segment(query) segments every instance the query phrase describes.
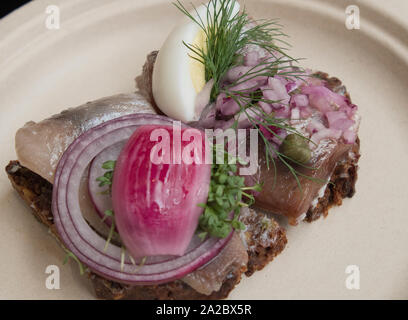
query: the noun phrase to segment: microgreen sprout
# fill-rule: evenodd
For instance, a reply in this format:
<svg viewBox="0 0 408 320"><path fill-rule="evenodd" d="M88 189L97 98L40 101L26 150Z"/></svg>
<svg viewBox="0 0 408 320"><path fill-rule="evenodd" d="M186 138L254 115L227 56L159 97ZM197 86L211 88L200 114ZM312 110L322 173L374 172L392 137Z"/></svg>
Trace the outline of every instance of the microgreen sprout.
<svg viewBox="0 0 408 320"><path fill-rule="evenodd" d="M116 163L116 161L110 160L105 162L102 165L102 169L103 169L107 170L105 174L102 176L97 178L96 180L100 182L99 186L102 187L108 185L109 187L107 194L111 195L111 191L113 176L113 174ZM100 220L103 222L108 218L110 218L111 222L111 223L107 239L105 244L104 251L106 251L108 246L110 243L114 235L118 235L115 231L116 227L114 215L114 211L112 210L106 210L104 213L104 217Z"/></svg>
<svg viewBox="0 0 408 320"><path fill-rule="evenodd" d="M114 161L110 160L103 163L102 166L103 169L107 170L104 175L97 178L95 180L99 182L99 186L101 187L105 186L109 186L109 193L111 190L113 179L113 174L116 163L116 161Z"/></svg>
<svg viewBox="0 0 408 320"><path fill-rule="evenodd" d="M233 229L238 230L245 230L245 225L239 219L239 215L242 207L246 207L252 205L255 200L250 191L260 192L261 188L259 184L249 187L245 185L245 178L237 175L238 168L236 164L230 162L231 156L226 152L224 152L224 163L218 164L212 164L211 173L211 179L208 196L207 203L198 205L205 209L199 220L199 232L198 236L203 240L208 235L216 237L225 238ZM216 146L213 151L220 150Z"/></svg>
<svg viewBox="0 0 408 320"><path fill-rule="evenodd" d="M70 258L74 260L78 265L80 271L80 275L83 275L85 273L85 269L83 265L80 260L76 257L76 255L69 250L65 248L64 249L65 253L66 251L66 255L63 261L64 266L68 261Z"/></svg>
<svg viewBox="0 0 408 320"><path fill-rule="evenodd" d="M104 217L102 218L102 222L105 221L109 216L109 218L113 218L114 212L113 214L113 210L106 210L104 213Z"/></svg>
<svg viewBox="0 0 408 320"><path fill-rule="evenodd" d="M120 268L122 272L124 268L125 257L126 253L126 249L122 244L121 249L121 261Z"/></svg>
<svg viewBox="0 0 408 320"><path fill-rule="evenodd" d="M118 234L115 231L116 226L115 222L114 213L112 210L106 210L104 213L105 215L103 219L102 220L107 219L105 218L110 217L111 221L111 225L109 230L108 237L107 237L104 249L104 251L106 251L108 246L109 245L111 241L113 236Z"/></svg>

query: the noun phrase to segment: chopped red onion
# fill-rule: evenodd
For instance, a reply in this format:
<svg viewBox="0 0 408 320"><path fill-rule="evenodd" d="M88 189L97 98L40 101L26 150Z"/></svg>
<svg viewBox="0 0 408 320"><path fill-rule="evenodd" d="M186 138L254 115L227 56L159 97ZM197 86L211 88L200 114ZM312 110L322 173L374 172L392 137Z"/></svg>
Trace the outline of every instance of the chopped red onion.
<svg viewBox="0 0 408 320"><path fill-rule="evenodd" d="M275 118L296 120L313 118L305 129L318 141L327 138L339 139L342 135L345 141L355 141L354 134L348 131L356 131L354 116L358 107L350 102L348 98L341 94L335 93L327 87L325 81L313 76L313 70L305 70L306 82L299 79L289 79L278 72L275 76L271 77L256 75L262 72L264 65L260 63L272 60L276 61L282 57L280 53L267 53L262 58L258 51L251 50L244 53L244 65L232 67L227 73L223 80L221 86L228 86L231 91L251 93L261 89L264 101L256 101L266 114L274 113ZM231 98L227 98L225 94L220 94L216 101L216 110L223 116L229 117L237 114L240 109L237 103ZM238 119L238 128L248 128L253 125L245 113L241 113L233 119ZM227 127L232 119L228 121L215 120L212 124L218 127ZM264 127L260 129L272 142L273 138ZM246 109L256 119L261 118L252 109ZM296 70L290 67L284 70ZM273 143L279 145L279 139ZM250 102L250 97L246 98ZM242 105L246 104L244 100Z"/></svg>
<svg viewBox="0 0 408 320"><path fill-rule="evenodd" d="M309 101L308 97L304 94L296 94L291 97L290 103L291 107L306 107L309 105Z"/></svg>
<svg viewBox="0 0 408 320"><path fill-rule="evenodd" d="M353 120L347 119L339 119L330 126L330 128L331 128L343 131L344 132L353 126L355 122Z"/></svg>
<svg viewBox="0 0 408 320"><path fill-rule="evenodd" d="M286 89L288 93L290 93L298 88L298 84L295 82L288 82L285 86Z"/></svg>
<svg viewBox="0 0 408 320"><path fill-rule="evenodd" d="M258 103L259 105L265 113L270 114L273 110L271 105L263 101L259 101Z"/></svg>
<svg viewBox="0 0 408 320"><path fill-rule="evenodd" d="M276 79L278 79L286 88L286 85L290 82L284 77L279 75L279 71L274 77Z"/></svg>
<svg viewBox="0 0 408 320"><path fill-rule="evenodd" d="M265 139L270 140L273 136L273 135L265 126L261 125L260 124L259 129L262 133L264 135ZM271 130L273 130L272 127L271 128L270 126Z"/></svg>
<svg viewBox="0 0 408 320"><path fill-rule="evenodd" d="M241 83L250 80L254 80L258 82L259 84L263 84L267 81L268 77L263 75L258 75L261 74L264 68L263 64L255 67L247 66L237 66L232 68L228 71L227 71L226 75L223 80L227 82L227 83L234 84L232 83L237 82Z"/></svg>
<svg viewBox="0 0 408 320"><path fill-rule="evenodd" d="M337 109L341 107L347 107L346 98L332 91L324 86L309 86L302 87L302 93L308 95L310 104L313 107L324 113L331 111L335 111L337 107Z"/></svg>
<svg viewBox="0 0 408 320"><path fill-rule="evenodd" d="M291 112L291 120L299 120L301 118L300 113L300 109L297 107L296 107L292 109Z"/></svg>
<svg viewBox="0 0 408 320"><path fill-rule="evenodd" d="M306 119L310 117L312 114L312 110L311 108L307 106L308 107L300 107L300 115L302 119Z"/></svg>
<svg viewBox="0 0 408 320"><path fill-rule="evenodd" d="M287 131L281 128L274 127L276 128L276 132L274 129L274 131L280 138L280 139L276 136L274 135L271 139L272 143L273 142L279 147L288 134Z"/></svg>
<svg viewBox="0 0 408 320"><path fill-rule="evenodd" d="M237 91L244 92L251 92L256 91L259 87L260 86L259 81L258 81L254 78L255 79L251 79L244 81L238 81L240 82L236 85L229 88L227 89L231 92Z"/></svg>
<svg viewBox="0 0 408 320"><path fill-rule="evenodd" d="M253 67L247 66L236 66L227 71L225 78L228 81L232 83L236 81L246 74L249 73L252 68L253 70Z"/></svg>
<svg viewBox="0 0 408 320"><path fill-rule="evenodd" d="M357 132L353 130L348 130L343 133L343 137L346 143L349 144L354 144L356 140L357 136Z"/></svg>
<svg viewBox="0 0 408 320"><path fill-rule="evenodd" d="M345 112L349 118L352 118L356 113L358 109L357 105L353 104L349 104L346 106L340 107L339 110Z"/></svg>
<svg viewBox="0 0 408 320"><path fill-rule="evenodd" d="M274 113L276 118L285 119L285 118L289 118L290 114L290 109L288 105L280 104L273 104L274 108Z"/></svg>
<svg viewBox="0 0 408 320"><path fill-rule="evenodd" d="M272 88L265 86L261 87L261 88L263 95L263 97L267 100L274 101L278 101L280 100L278 95Z"/></svg>
<svg viewBox="0 0 408 320"><path fill-rule="evenodd" d="M224 115L228 116L236 114L240 109L240 108L237 102L233 98L229 97L227 97L225 93L220 93L222 94L219 94L216 100L216 109L218 110Z"/></svg>
<svg viewBox="0 0 408 320"><path fill-rule="evenodd" d="M237 120L238 122L238 128L248 128L252 126L253 126L253 123L247 118L250 117L252 121L260 120L260 111L253 108L247 108L245 111L240 113Z"/></svg>
<svg viewBox="0 0 408 320"><path fill-rule="evenodd" d="M330 111L331 112L327 112L325 115L328 121L329 125L330 128L336 121L341 120L347 119L347 115L343 112L339 111Z"/></svg>
<svg viewBox="0 0 408 320"><path fill-rule="evenodd" d="M329 126L331 128L332 128L344 131L343 132L347 130L354 125L354 121L349 119L345 113L340 111L336 111L332 112L328 112L325 114L328 120Z"/></svg>
<svg viewBox="0 0 408 320"><path fill-rule="evenodd" d="M245 66L249 66L252 67L258 65L260 61L259 53L256 51L250 51L244 55L244 62Z"/></svg>
<svg viewBox="0 0 408 320"><path fill-rule="evenodd" d="M290 97L287 92L285 85L278 79L274 77L269 77L268 80L268 85L274 90L281 101L283 103L288 103L290 98Z"/></svg>
<svg viewBox="0 0 408 320"><path fill-rule="evenodd" d="M326 127L319 121L315 119L311 119L310 123L309 124L306 129L311 135L312 135L322 130L326 129Z"/></svg>

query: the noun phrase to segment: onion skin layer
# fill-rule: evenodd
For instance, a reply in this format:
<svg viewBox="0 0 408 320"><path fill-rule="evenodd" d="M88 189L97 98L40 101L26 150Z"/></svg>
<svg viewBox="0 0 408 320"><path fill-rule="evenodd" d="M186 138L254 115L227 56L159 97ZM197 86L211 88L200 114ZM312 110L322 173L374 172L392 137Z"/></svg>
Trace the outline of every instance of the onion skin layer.
<svg viewBox="0 0 408 320"><path fill-rule="evenodd" d="M187 139L181 139L180 151L183 156L180 163L174 163L176 158L173 149L180 139L170 126L147 125L139 127L129 139L118 158L114 173L112 189L112 198L116 224L120 235L127 248L134 258L149 256L171 255L182 256L185 252L191 240L198 225L198 220L203 210L198 204L207 202L211 172L211 164L203 164L205 147L205 133L194 128L181 129L179 133L184 138L194 136L193 140ZM162 149L161 153L156 149L157 154L165 158L169 155L168 162L156 164L151 159L152 148L161 143L168 143L168 150ZM195 148L194 156L199 158L198 162L185 163L184 152L190 152L191 148ZM156 130L165 135L157 142L152 140L152 134Z"/></svg>

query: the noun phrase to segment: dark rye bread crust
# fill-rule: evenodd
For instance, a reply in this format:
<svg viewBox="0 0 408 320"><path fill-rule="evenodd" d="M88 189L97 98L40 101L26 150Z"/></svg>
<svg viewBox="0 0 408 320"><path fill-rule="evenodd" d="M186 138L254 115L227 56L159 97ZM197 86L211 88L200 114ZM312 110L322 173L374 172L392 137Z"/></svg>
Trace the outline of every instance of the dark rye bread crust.
<svg viewBox="0 0 408 320"><path fill-rule="evenodd" d="M328 185L323 196L318 201L315 207L309 209L304 220L310 222L317 220L322 216L326 217L330 208L334 206L341 206L343 198L351 198L355 193L355 185L358 177L357 173L358 167L357 163L360 156L359 151L360 142L358 138L352 150L352 154L347 161L338 164L335 169L330 180L332 183Z"/></svg>
<svg viewBox="0 0 408 320"><path fill-rule="evenodd" d="M326 217L330 208L336 205L341 205L344 198L351 198L355 193L355 185L358 177L357 173L358 167L358 161L360 157L360 141L358 137L350 152L347 159L336 166L330 180L331 182L327 187L324 194L318 201L315 207L310 207L304 221L311 222L316 220L322 216ZM328 73L320 72L316 72L315 75L326 82L326 86L333 91L343 95L351 101L350 96L346 88L338 78L334 77L329 77Z"/></svg>
<svg viewBox="0 0 408 320"><path fill-rule="evenodd" d="M240 282L242 274L251 275L257 270L261 270L265 266L277 255L283 250L287 242L285 231L272 219L266 230L268 239L275 239L272 244L266 244L261 241L261 234L265 232L263 221L265 216L259 213L256 217L250 216L242 220L249 226L245 233L248 244L253 248L248 250L249 257L247 266L240 267L232 266L219 291L215 292L208 296L198 292L182 281L178 280L169 283L157 285L139 286L132 286L119 283L105 279L90 271L88 275L94 286L95 292L97 297L103 299L147 299L151 300L162 299L169 299L186 300L191 299L195 300L202 299L222 299L226 298L232 289ZM18 161L12 161L6 166L6 171L13 186L19 194L32 209L34 216L42 223L49 228L54 235L59 239L58 233L53 222L53 216L51 211L52 193L52 184L30 170L20 165Z"/></svg>

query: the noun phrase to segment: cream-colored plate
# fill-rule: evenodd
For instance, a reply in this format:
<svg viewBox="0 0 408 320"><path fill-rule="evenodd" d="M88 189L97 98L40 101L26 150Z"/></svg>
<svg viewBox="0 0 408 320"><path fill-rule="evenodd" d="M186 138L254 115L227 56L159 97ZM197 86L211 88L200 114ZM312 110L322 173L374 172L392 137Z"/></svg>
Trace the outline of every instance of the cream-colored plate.
<svg viewBox="0 0 408 320"><path fill-rule="evenodd" d="M289 242L283 253L262 271L242 280L229 297L235 299L271 299L332 298L349 299L372 298L408 298L408 180L405 166L408 162L408 43L407 2L402 0L386 1L390 7L381 9L382 0L355 1L360 7L361 29L349 31L345 26L345 9L350 1L305 0L257 1L246 0L247 10L256 18L281 18L293 46L292 55L308 58L304 63L308 67L325 71L342 79L346 85L363 118L360 131L362 157L356 196L338 208L332 209L328 217L311 224L302 223L297 227L288 227ZM158 48L181 15L168 1L113 0L54 0L61 13L60 30L49 30L45 27L47 0L37 0L0 21L0 111L1 167L16 158L14 148L14 133L28 120L39 120L63 109L100 97L134 90L134 78L140 71L147 53ZM4 172L0 176L0 298L47 299L85 299L94 297L87 279L80 277L75 263L62 264L64 254L44 227L37 222L12 188ZM60 290L50 290L45 287L47 265L57 265L60 269ZM360 290L351 290L346 287L346 268L350 265L358 265L360 273Z"/></svg>

